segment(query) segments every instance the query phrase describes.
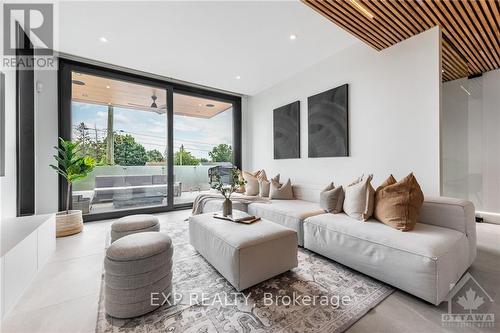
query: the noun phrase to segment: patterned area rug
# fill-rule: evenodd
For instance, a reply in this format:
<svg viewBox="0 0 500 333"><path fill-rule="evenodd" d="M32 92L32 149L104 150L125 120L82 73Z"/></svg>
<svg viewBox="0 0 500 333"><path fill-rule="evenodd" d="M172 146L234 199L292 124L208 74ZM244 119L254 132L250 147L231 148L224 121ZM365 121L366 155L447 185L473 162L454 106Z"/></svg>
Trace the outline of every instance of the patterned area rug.
<svg viewBox="0 0 500 333"><path fill-rule="evenodd" d="M195 304L184 299L171 306L165 305L152 312L141 317L126 320L113 318L105 314L102 287L99 305L96 333L127 332L142 333L179 332L343 332L386 297L392 293L394 289L380 282L300 247L298 257L299 265L294 269L239 293L206 261L194 249L188 242L188 223L183 221L175 222L162 222L162 230L172 238L174 245L174 270L173 280L174 292L186 295L193 293L203 294L204 299ZM306 295L317 300L313 303L303 301ZM350 302L338 302L343 297Z"/></svg>

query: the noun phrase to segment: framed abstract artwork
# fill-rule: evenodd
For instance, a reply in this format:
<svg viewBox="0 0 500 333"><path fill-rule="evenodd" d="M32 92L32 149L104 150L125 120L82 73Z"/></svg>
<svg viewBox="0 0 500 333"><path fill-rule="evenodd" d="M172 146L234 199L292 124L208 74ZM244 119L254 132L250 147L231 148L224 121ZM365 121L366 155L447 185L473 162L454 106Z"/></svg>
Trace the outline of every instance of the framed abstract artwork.
<svg viewBox="0 0 500 333"><path fill-rule="evenodd" d="M318 157L334 157L349 156L348 110L348 84L343 85L315 95L308 97L308 156L313 158Z"/></svg>
<svg viewBox="0 0 500 333"><path fill-rule="evenodd" d="M274 159L283 159L300 158L300 100L273 110L273 127L274 149Z"/></svg>

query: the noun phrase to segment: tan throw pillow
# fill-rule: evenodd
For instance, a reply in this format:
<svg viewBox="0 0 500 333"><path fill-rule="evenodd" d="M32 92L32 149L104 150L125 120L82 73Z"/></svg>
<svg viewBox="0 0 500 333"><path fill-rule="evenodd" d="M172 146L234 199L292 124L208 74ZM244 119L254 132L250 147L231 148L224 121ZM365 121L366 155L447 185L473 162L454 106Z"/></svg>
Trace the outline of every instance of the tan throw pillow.
<svg viewBox="0 0 500 333"><path fill-rule="evenodd" d="M271 199L288 200L292 200L294 199L292 186L290 179L284 184L281 184L273 179L271 182L269 198Z"/></svg>
<svg viewBox="0 0 500 333"><path fill-rule="evenodd" d="M259 175L258 179L259 187L259 196L262 197L269 197L270 187L271 181L273 180L277 182L279 182L280 176L280 174L278 174L269 181L266 176L264 172Z"/></svg>
<svg viewBox="0 0 500 333"><path fill-rule="evenodd" d="M343 205L343 209L346 214L358 220L366 221L372 216L374 208L374 190L371 184L372 177L374 176L370 175L365 179L359 178L345 188L344 193L345 196Z"/></svg>
<svg viewBox="0 0 500 333"><path fill-rule="evenodd" d="M374 217L383 223L401 231L409 231L413 229L417 222L419 213L424 201L424 197L420 187L413 173L397 182L392 175L380 186L377 188L375 196L375 206Z"/></svg>
<svg viewBox="0 0 500 333"><path fill-rule="evenodd" d="M257 196L259 192L259 188L258 177L262 172L264 170L260 170L253 173L252 173L245 171L242 172L242 175L245 181L247 182L245 186L245 195L252 196Z"/></svg>
<svg viewBox="0 0 500 333"><path fill-rule="evenodd" d="M335 187L332 181L320 194L320 206L325 212L337 214L342 212L344 199L344 192L342 186L335 188Z"/></svg>

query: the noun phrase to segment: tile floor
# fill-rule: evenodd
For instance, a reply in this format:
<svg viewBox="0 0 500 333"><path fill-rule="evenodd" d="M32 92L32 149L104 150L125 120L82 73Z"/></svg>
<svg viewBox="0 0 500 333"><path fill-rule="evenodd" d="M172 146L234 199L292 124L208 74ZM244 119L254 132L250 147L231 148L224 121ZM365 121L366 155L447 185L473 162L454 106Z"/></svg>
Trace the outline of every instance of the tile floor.
<svg viewBox="0 0 500 333"><path fill-rule="evenodd" d="M95 331L98 301L103 263L105 238L112 221L105 221L86 223L84 232L78 235L58 239L56 251L49 262L35 278L31 285L3 322L1 333L25 332L34 333L42 332L47 333L69 332L74 333L90 333ZM441 314L446 312L446 303L442 303L439 307L435 307L401 291L395 292L350 328L348 332L473 332L485 331L500 332L500 225L482 223L477 225L478 237L478 256L470 271L495 301L494 310L497 322L496 329L446 328L441 327ZM162 221L172 220L182 222L191 212L186 210L161 214L157 214Z"/></svg>

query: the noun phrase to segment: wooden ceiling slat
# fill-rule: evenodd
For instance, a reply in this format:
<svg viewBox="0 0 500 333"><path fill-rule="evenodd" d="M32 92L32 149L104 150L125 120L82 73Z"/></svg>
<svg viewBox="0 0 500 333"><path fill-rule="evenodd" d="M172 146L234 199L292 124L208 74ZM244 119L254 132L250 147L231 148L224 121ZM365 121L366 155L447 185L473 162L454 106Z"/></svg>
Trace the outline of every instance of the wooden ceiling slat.
<svg viewBox="0 0 500 333"><path fill-rule="evenodd" d="M490 33L486 33L492 42L495 47L497 55L500 55L500 39L499 26L500 16L498 12L499 1L490 2L491 7L497 10L493 10L493 16L487 3L483 1L480 1L481 7L486 15L483 15L479 7L476 2L472 3L475 13L479 16L480 25ZM500 64L497 63L498 67ZM492 18L495 17L496 19Z"/></svg>
<svg viewBox="0 0 500 333"><path fill-rule="evenodd" d="M442 56L443 60L446 60L450 67L455 68L458 72L467 74L467 72L468 70L466 66L465 68L455 62L455 61L451 54L446 52L447 51L443 50L443 54Z"/></svg>
<svg viewBox="0 0 500 333"><path fill-rule="evenodd" d="M385 48L376 41L373 40L366 35L361 33L352 26L349 22L344 20L340 15L334 15L332 11L324 6L324 1L308 0L302 0L303 4L304 3L316 11L329 20L333 22L343 28L363 41L374 48L380 51Z"/></svg>
<svg viewBox="0 0 500 333"><path fill-rule="evenodd" d="M359 38L370 41L373 46L374 44L376 49L380 50L385 48L386 47L384 43L381 43L378 39L374 38L370 32L364 31L357 26L355 27L351 27L351 25L350 20L349 22L347 18L342 17L338 19L345 20L345 25L350 27L352 31L352 33L358 36L363 36ZM326 9L324 10L327 12L335 9L331 4L326 1L321 1L319 5Z"/></svg>
<svg viewBox="0 0 500 333"><path fill-rule="evenodd" d="M387 1L378 1L380 2L376 2L376 5L385 13L389 14L389 17L394 21L399 23L398 25L400 26L411 35L419 34L418 33L418 28L415 27L411 24L409 22L406 18L402 17L398 10L395 9L395 7L391 6L389 2Z"/></svg>
<svg viewBox="0 0 500 333"><path fill-rule="evenodd" d="M398 36L400 41L408 38L412 36L412 34L406 27L403 29L399 27L396 21L392 19L382 11L380 9L377 5L376 7L377 2L374 2L370 0L356 0L363 5L375 15L377 21L381 20L385 24L391 27Z"/></svg>
<svg viewBox="0 0 500 333"><path fill-rule="evenodd" d="M458 68L451 58L450 58L448 54L443 54L443 69L445 73L449 73L454 76L459 77L467 76L467 69L464 70L460 68Z"/></svg>
<svg viewBox="0 0 500 333"><path fill-rule="evenodd" d="M435 17L436 22L439 22L439 25L443 28L443 32L448 38L457 40L454 44L462 51L466 53L470 57L475 59L472 61L471 66L476 66L477 70L478 69L486 65L479 59L474 58L474 53L474 51L470 46L465 36L460 29L456 30L454 26L449 22L446 19L437 8L434 3L429 0L422 1L422 5L427 7L430 12L430 15ZM448 28L444 29L445 26L448 26Z"/></svg>
<svg viewBox="0 0 500 333"><path fill-rule="evenodd" d="M400 41L394 36L393 32L388 29L383 25L378 24L374 21L364 16L359 16L359 11L352 6L348 1L342 0L330 0L330 2L335 2L339 6L341 6L344 10L348 11L351 15L355 17L359 17L370 25L373 29L377 30L380 36L383 37L385 42L389 43L389 45L393 45Z"/></svg>
<svg viewBox="0 0 500 333"><path fill-rule="evenodd" d="M406 16L406 19L410 20L410 21L416 28L418 32L422 32L428 29L429 27L421 20L419 21L416 14L412 9L408 7L407 3L404 1L391 0L387 2L390 6L391 6L397 9L401 14Z"/></svg>
<svg viewBox="0 0 500 333"><path fill-rule="evenodd" d="M456 61L455 57L453 55L450 51L450 50L445 47L443 47L442 51L442 55L443 59L448 61L449 65L449 66L455 69L459 72L462 73L467 74L468 69L466 65L462 63Z"/></svg>
<svg viewBox="0 0 500 333"><path fill-rule="evenodd" d="M442 50L444 55L448 55L451 60L452 60L456 67L461 69L464 73L467 73L468 69L467 64L465 60L461 59L459 55L452 49L450 45L445 42L443 42L443 46Z"/></svg>
<svg viewBox="0 0 500 333"><path fill-rule="evenodd" d="M489 58L487 57L478 44L478 40L475 38L474 34L470 31L468 26L462 21L460 21L460 15L454 11L450 13L444 5L444 3L448 3L448 1L433 1L432 4L437 7L439 11L448 24L452 23L451 24L457 32L461 35L463 40L466 41L468 47L475 53L480 53L481 57L482 64L488 68L493 67L493 64Z"/></svg>
<svg viewBox="0 0 500 333"><path fill-rule="evenodd" d="M428 14L442 29L443 34L450 39L453 43L460 51L468 56L468 57L473 60L468 63L474 70L479 70L483 65L476 59L475 59L473 51L470 50L466 42L461 38L460 34L451 27L444 29L447 24L440 12L427 0L422 1L415 1L414 3L418 6L422 6L422 8L428 12Z"/></svg>
<svg viewBox="0 0 500 333"><path fill-rule="evenodd" d="M343 13L344 15L358 24L358 29L363 28L365 32L369 32L371 36L375 37L379 43L385 47L392 45L395 42L385 38L381 30L369 20L362 17L357 17L355 13L352 12L348 6L345 6L345 2L338 2L338 0L326 0L327 4Z"/></svg>
<svg viewBox="0 0 500 333"><path fill-rule="evenodd" d="M467 23L475 32L476 38L482 42L484 48L491 51L486 54L490 55L491 53L492 62L498 66L500 63L500 57L495 48L491 42L489 37L483 28L483 25L479 21L473 22L469 17L478 19L477 18L469 3L465 2L453 2L452 4L456 7L460 13L460 16L464 18ZM466 9L469 14L469 16L465 12ZM464 11L462 7L466 7ZM485 42L487 45L486 47Z"/></svg>
<svg viewBox="0 0 500 333"><path fill-rule="evenodd" d="M401 0L403 1L419 15L421 19L422 19L426 22L429 27L429 28L433 27L437 25L437 23L429 17L421 7L416 4L416 1L409 1Z"/></svg>
<svg viewBox="0 0 500 333"><path fill-rule="evenodd" d="M376 49L381 50L438 25L442 33L441 61L443 70L442 77L444 81L481 73L500 67L500 4L499 0L300 0L304 3L325 17ZM363 7L373 15L373 18L358 7Z"/></svg>

